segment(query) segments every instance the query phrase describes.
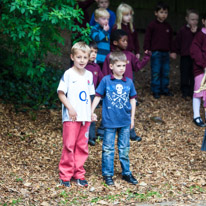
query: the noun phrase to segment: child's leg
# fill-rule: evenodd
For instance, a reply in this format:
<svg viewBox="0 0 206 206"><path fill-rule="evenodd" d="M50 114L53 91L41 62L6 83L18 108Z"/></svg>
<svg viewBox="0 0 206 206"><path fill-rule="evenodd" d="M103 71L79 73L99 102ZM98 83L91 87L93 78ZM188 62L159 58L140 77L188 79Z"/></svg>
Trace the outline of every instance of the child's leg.
<svg viewBox="0 0 206 206"><path fill-rule="evenodd" d="M102 147L102 175L105 176L113 176L114 174L114 161L115 145L115 141L116 129L114 128L105 128L104 133L104 135Z"/></svg>
<svg viewBox="0 0 206 206"><path fill-rule="evenodd" d="M199 98L193 97L193 119L198 118L196 117L200 117L200 112L201 98Z"/></svg>
<svg viewBox="0 0 206 206"><path fill-rule="evenodd" d="M74 154L75 165L75 169L73 177L75 178L73 179L84 179L85 170L84 167L83 168L85 162L88 157L88 142L89 130L90 122L85 122L85 125L82 124L82 122L80 122L79 132L77 137Z"/></svg>
<svg viewBox="0 0 206 206"><path fill-rule="evenodd" d="M96 122L91 122L89 132L89 140L91 140L95 141L96 137L95 126L96 128Z"/></svg>
<svg viewBox="0 0 206 206"><path fill-rule="evenodd" d="M118 147L119 157L122 169L122 175L129 175L131 174L130 167L129 155L130 145L129 139L130 133L130 126L125 126L127 127L118 128Z"/></svg>
<svg viewBox="0 0 206 206"><path fill-rule="evenodd" d="M167 94L169 91L168 87L169 85L169 80L170 66L169 53L167 52L161 52L162 65L161 78L161 91L163 94Z"/></svg>
<svg viewBox="0 0 206 206"><path fill-rule="evenodd" d="M79 127L80 127L78 122L69 122L69 121L63 123L63 147L61 159L59 165L59 171L60 179L64 181L70 181L74 173L74 169L75 165L74 160L75 162L74 154L75 150L75 146L76 142L79 132Z"/></svg>
<svg viewBox="0 0 206 206"><path fill-rule="evenodd" d="M158 93L160 93L160 75L161 63L160 54L161 56L160 52L156 51L154 51L153 53L152 51L151 62L151 90L153 94Z"/></svg>

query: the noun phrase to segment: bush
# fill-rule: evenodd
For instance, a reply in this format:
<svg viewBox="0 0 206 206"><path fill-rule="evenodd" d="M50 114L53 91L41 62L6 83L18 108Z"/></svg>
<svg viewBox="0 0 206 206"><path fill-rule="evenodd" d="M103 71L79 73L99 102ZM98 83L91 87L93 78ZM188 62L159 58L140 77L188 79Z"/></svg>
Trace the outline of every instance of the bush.
<svg viewBox="0 0 206 206"><path fill-rule="evenodd" d="M49 52L57 55L60 54L60 49L58 46L59 43L64 45L64 40L61 36L61 31L66 30L71 33L72 38L77 41L82 40L88 43L89 39L90 28L88 24L86 28L81 28L77 22L82 23L83 13L82 11L78 6L75 0L1 0L0 9L1 9L0 34L0 67L1 71L0 80L0 97L19 104L25 104L34 107L38 107L43 104L53 104L51 99L55 98L53 92L56 91L55 85L56 87L55 79L59 80L58 72L46 66L43 61Z"/></svg>

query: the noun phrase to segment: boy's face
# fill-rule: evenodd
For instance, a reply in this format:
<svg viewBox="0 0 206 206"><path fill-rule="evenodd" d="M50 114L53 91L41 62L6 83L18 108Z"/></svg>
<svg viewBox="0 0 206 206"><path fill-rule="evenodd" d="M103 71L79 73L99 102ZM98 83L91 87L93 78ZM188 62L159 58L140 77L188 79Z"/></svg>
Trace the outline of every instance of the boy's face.
<svg viewBox="0 0 206 206"><path fill-rule="evenodd" d="M122 36L118 41L114 41L113 44L121 50L126 50L126 49L128 45L128 36L126 35Z"/></svg>
<svg viewBox="0 0 206 206"><path fill-rule="evenodd" d="M186 20L188 24L192 27L199 25L198 24L199 16L198 15L194 13L190 13L189 16L186 16Z"/></svg>
<svg viewBox="0 0 206 206"><path fill-rule="evenodd" d="M109 0L98 0L97 3L99 8L102 8L107 9L109 6Z"/></svg>
<svg viewBox="0 0 206 206"><path fill-rule="evenodd" d="M159 11L155 11L155 16L156 16L158 21L161 22L163 22L167 19L168 15L168 10L166 9L167 10L160 9Z"/></svg>
<svg viewBox="0 0 206 206"><path fill-rule="evenodd" d="M97 52L98 50L91 47L91 51L89 61L94 62L96 58L97 54Z"/></svg>
<svg viewBox="0 0 206 206"><path fill-rule="evenodd" d="M100 17L94 20L102 26L100 27L103 27L107 25L108 25L109 19L109 17Z"/></svg>
<svg viewBox="0 0 206 206"><path fill-rule="evenodd" d="M80 71L84 69L88 62L89 58L89 54L86 52L79 50L78 51L77 50L73 56L71 53L71 58L74 63L74 66L72 66L76 69Z"/></svg>
<svg viewBox="0 0 206 206"><path fill-rule="evenodd" d="M125 74L126 67L126 63L128 62L124 61L118 61L113 64L111 64L109 65L111 70L112 70L114 77L118 79L122 79L124 72Z"/></svg>

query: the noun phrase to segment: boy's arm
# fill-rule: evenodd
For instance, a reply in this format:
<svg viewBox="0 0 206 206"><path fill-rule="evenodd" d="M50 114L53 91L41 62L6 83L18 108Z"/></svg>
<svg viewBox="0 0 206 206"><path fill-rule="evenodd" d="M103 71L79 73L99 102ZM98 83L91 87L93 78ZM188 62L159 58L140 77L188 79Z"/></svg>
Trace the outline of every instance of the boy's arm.
<svg viewBox="0 0 206 206"><path fill-rule="evenodd" d="M95 97L92 103L91 111L92 115L91 113L92 117L91 115L92 118L92 121L97 121L97 117L95 113L94 112L101 99L101 97L99 96L95 96Z"/></svg>
<svg viewBox="0 0 206 206"><path fill-rule="evenodd" d="M131 124L130 128L132 129L134 126L134 120L135 116L136 104L135 98L131 98L133 99L130 99L131 109Z"/></svg>
<svg viewBox="0 0 206 206"><path fill-rule="evenodd" d="M63 91L58 91L58 96L60 100L68 110L69 114L69 118L70 117L72 121L75 121L77 117L77 114L75 110L66 97L66 96Z"/></svg>
<svg viewBox="0 0 206 206"><path fill-rule="evenodd" d="M133 71L138 71L142 69L150 60L151 54L151 52L146 50L145 53L145 54L142 60L141 61L134 55L132 55L132 59Z"/></svg>
<svg viewBox="0 0 206 206"><path fill-rule="evenodd" d="M96 28L92 28L91 33L91 37L94 41L98 43L99 42L106 38L107 35L108 37L108 32L104 30L97 30Z"/></svg>

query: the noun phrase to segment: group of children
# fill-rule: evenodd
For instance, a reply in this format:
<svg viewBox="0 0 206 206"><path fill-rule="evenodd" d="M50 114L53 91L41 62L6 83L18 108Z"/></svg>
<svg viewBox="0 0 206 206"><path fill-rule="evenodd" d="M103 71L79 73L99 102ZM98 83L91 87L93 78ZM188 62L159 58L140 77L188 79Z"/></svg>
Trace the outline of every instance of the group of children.
<svg viewBox="0 0 206 206"><path fill-rule="evenodd" d="M204 90L193 94L193 86L195 91L199 89L203 78L206 66L206 15L202 19L203 28L198 30L198 13L194 10L187 10L186 20L187 24L181 28L174 41L172 27L166 21L169 9L167 5L161 2L156 5L155 12L156 19L150 23L146 30L144 45L144 56L140 62L139 44L136 31L133 24L133 16L134 12L131 6L123 3L118 6L116 14L108 9L109 4L109 0L95 0L98 4L99 8L95 10L90 22L93 25L91 31L91 37L93 41L88 46L83 42L79 42L73 45L71 52L71 58L73 62L73 66L65 72L61 79L57 90L59 98L62 103L63 133L63 147L61 159L59 165L60 183L68 187L72 178L79 186L88 186L88 182L85 179L85 171L83 166L88 156L88 141L91 145L95 145L96 134L95 129L95 121L97 121L97 117L94 111L102 99L102 120L97 132L103 140L102 147L102 175L104 180L107 185L114 185L113 177L114 170L115 136L118 132L118 146L119 158L122 169L122 179L134 185L138 183L130 170L129 156L130 144L129 140L141 141L141 137L137 136L134 129L134 124L137 94L133 80L133 73L141 69L151 60L151 88L154 98L159 99L160 95L173 96L172 92L168 88L169 85L170 57L176 59L176 54L180 54L181 85L182 97L193 96L194 123L198 126L205 126L200 116L200 106L202 97L206 102L206 94ZM194 73L195 79L193 76L193 60L194 62Z"/></svg>

